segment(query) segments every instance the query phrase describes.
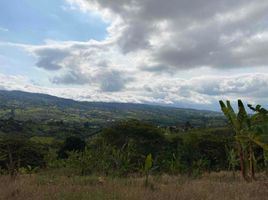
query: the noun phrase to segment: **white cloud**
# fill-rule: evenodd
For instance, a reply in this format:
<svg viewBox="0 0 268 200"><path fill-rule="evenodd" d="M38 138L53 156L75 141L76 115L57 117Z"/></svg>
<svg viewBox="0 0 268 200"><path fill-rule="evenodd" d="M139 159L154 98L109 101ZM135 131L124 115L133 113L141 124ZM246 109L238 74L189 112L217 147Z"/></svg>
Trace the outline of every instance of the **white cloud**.
<svg viewBox="0 0 268 200"><path fill-rule="evenodd" d="M163 81L157 81L157 77L156 77L150 81L147 80L130 86L125 90L120 90L115 93L110 91L114 89L112 84L108 84L108 89L103 89L100 91L98 87L91 86L87 87L69 87L65 88L59 87L46 87L33 84L32 82L25 77L19 76L7 76L0 73L0 85L1 89L16 90L28 91L32 92L45 93L78 100L95 101L106 101L144 103L168 104L172 105L196 107L209 109L218 109L218 100L223 99L229 99L234 101L240 97L250 103L260 103L267 105L268 96L266 89L268 86L268 74L247 74L239 76L225 77L218 77L204 76L199 78L187 79L176 78L170 79L163 79ZM115 88L117 88L117 82L115 82ZM109 81L109 79L105 79L105 81Z"/></svg>
<svg viewBox="0 0 268 200"><path fill-rule="evenodd" d="M3 43L0 45L7 45L16 48L21 48L27 51L36 58L36 67L44 70L50 74L49 79L52 83L59 85L82 85L98 87L100 91L113 92L117 92L124 89L126 85L134 80L135 72L135 61L132 63L130 58L119 53L112 41L107 39L106 41L100 42L93 40L86 42L80 42L72 41L60 42L48 40L44 45L29 45L21 44Z"/></svg>

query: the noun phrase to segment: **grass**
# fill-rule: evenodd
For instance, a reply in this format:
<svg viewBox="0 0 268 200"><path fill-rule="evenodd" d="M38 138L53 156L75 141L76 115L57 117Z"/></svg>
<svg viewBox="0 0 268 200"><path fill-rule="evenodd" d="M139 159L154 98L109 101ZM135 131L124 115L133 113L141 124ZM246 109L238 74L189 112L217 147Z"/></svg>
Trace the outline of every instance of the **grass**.
<svg viewBox="0 0 268 200"><path fill-rule="evenodd" d="M45 174L27 175L20 175L15 181L6 176L0 176L0 199L7 200L94 200L263 200L268 199L268 180L259 174L259 181L247 183L238 178L233 179L231 173L222 172L203 175L200 179L193 179L182 176L166 176L168 175L150 177L150 183L149 187L144 187L144 179L136 177L126 178L108 178L91 176L85 177L71 176L73 177L63 176L58 176Z"/></svg>

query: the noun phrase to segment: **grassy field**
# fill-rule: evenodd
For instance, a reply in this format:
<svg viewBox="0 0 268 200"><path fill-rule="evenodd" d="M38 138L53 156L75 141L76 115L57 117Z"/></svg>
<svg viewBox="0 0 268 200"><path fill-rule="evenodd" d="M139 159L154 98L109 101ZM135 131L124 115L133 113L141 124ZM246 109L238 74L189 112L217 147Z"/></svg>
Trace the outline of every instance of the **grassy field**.
<svg viewBox="0 0 268 200"><path fill-rule="evenodd" d="M65 176L45 175L40 174L34 175L20 175L15 181L6 176L0 176L0 199L7 200L83 200L264 200L268 199L268 181L263 177L258 177L258 181L247 183L238 178L234 179L229 173L223 172L201 176L201 178L195 179L179 176L173 177L164 175L151 177L149 187L144 187L144 178L111 178L95 177L91 176L87 177L81 177L75 176L69 177Z"/></svg>

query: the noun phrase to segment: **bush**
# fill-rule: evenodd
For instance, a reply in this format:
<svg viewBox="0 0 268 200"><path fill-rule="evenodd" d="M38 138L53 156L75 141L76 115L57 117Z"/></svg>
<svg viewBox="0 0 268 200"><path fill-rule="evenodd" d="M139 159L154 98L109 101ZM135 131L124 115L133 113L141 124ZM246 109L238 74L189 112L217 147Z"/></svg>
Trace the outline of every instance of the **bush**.
<svg viewBox="0 0 268 200"><path fill-rule="evenodd" d="M60 158L67 158L68 156L67 152L74 151L75 151L79 152L84 151L86 145L85 141L80 138L75 136L73 136L66 138L66 139L63 145L60 149L58 154Z"/></svg>

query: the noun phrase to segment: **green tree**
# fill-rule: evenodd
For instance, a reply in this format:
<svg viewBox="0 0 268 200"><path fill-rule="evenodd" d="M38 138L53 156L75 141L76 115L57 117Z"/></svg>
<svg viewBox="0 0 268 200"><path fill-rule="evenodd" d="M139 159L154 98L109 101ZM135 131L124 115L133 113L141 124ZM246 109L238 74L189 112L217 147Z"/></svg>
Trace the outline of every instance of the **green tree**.
<svg viewBox="0 0 268 200"><path fill-rule="evenodd" d="M127 144L135 147L135 155L132 151L131 161L136 169L140 169L143 165L144 159L147 155L151 153L154 158L156 163L161 163L164 159L166 155L166 151L165 149L169 144L163 134L161 130L156 128L152 125L141 122L135 120L131 120L126 122L121 122L109 128L103 130L100 136L105 143L117 148L118 149L126 149L124 148Z"/></svg>
<svg viewBox="0 0 268 200"><path fill-rule="evenodd" d="M11 138L7 137L9 138L5 138L0 141L0 164L2 168L6 168L11 176L14 177L21 167L28 168L32 168L41 167L45 165L44 156L44 151L41 146L34 143L24 138Z"/></svg>
<svg viewBox="0 0 268 200"><path fill-rule="evenodd" d="M62 147L60 148L59 153L59 157L62 158L66 158L68 157L68 153L67 152L75 151L79 152L84 151L86 145L85 141L80 138L75 136L73 136L66 138L66 139Z"/></svg>

